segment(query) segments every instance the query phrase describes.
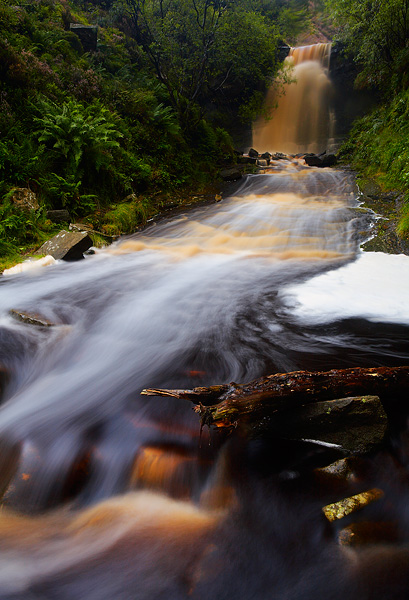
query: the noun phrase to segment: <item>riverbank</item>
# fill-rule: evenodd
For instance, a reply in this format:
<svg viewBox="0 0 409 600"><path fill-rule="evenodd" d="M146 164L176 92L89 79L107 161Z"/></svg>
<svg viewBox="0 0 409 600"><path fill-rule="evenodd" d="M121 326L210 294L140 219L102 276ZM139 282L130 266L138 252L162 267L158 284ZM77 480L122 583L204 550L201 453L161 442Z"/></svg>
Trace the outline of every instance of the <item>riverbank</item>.
<svg viewBox="0 0 409 600"><path fill-rule="evenodd" d="M47 220L43 221L45 227L41 228L41 244L22 246L17 250L13 248L0 257L0 273L9 268L30 259L35 260L44 256L39 250L42 244L51 239L63 229L69 229L77 231L86 231L91 237L94 247L102 247L125 235L142 231L151 224L173 216L195 207L220 202L225 196L233 193L241 183L241 178L235 181L227 181L221 180L194 186L190 185L170 193L159 193L141 200L130 198L128 202L124 202L120 205L122 212L115 210L98 211L78 221L72 222L68 221L57 224ZM135 215L135 207L143 201L148 209ZM243 176L252 168L240 166Z"/></svg>
<svg viewBox="0 0 409 600"><path fill-rule="evenodd" d="M409 233L399 235L398 230L402 212L405 202L403 192L395 191L384 192L374 179L362 179L357 176L357 183L363 207L371 210L379 216L375 224L373 237L362 245L362 250L370 252L383 252L389 254L402 254L409 255Z"/></svg>

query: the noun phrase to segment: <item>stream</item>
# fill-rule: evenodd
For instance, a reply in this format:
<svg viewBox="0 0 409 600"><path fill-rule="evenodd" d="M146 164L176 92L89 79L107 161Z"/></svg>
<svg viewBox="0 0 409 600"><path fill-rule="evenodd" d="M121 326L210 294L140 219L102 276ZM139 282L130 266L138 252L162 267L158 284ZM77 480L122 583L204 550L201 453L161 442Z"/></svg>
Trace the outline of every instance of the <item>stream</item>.
<svg viewBox="0 0 409 600"><path fill-rule="evenodd" d="M0 599L5 600L224 600L386 598L406 598L409 583L408 438L405 424L391 435L385 450L367 460L367 482L384 490L388 500L378 507L377 521L393 521L400 532L397 540L355 549L339 544L339 526L326 522L321 507L330 499L312 486L310 469L331 462L320 444L275 440L266 436L249 440L239 432L228 437L203 428L189 403L171 398L153 398L139 395L146 387L185 388L233 381L244 382L268 373L380 365L409 365L409 256L362 252L360 244L370 237L377 215L362 207L351 173L336 169L307 167L300 158L273 161L263 174L249 175L229 198L161 221L76 263L59 262L43 269L0 279L0 365L9 377L0 411L0 483L5 496L0 518ZM16 320L13 310L39 315L54 326L42 327Z"/></svg>

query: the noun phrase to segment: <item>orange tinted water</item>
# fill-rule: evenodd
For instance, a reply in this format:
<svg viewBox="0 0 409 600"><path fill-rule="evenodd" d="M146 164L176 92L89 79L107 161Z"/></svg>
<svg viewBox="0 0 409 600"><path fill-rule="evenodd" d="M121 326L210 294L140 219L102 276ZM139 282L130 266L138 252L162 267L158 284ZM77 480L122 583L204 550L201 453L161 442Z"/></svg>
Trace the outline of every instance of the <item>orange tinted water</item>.
<svg viewBox="0 0 409 600"><path fill-rule="evenodd" d="M284 64L291 81L285 85L279 94L275 84L270 88L266 100L266 106L270 107L268 120L263 115L253 124L253 146L260 152L268 151L273 152L297 153L306 152L321 152L327 150L333 133L334 117L331 109L332 87L328 74L331 45L321 43L292 49Z"/></svg>

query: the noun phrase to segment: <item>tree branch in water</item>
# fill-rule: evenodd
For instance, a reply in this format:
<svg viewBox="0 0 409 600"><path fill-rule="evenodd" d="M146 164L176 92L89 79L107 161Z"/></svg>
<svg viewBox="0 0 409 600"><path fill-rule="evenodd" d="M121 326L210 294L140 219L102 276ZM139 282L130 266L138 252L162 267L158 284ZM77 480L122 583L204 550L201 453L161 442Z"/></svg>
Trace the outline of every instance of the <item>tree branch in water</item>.
<svg viewBox="0 0 409 600"><path fill-rule="evenodd" d="M144 389L141 394L156 396L169 396L192 401L196 405L195 410L200 415L202 424L222 428L234 427L243 420L255 425L264 418L282 410L320 401L350 396L365 395L377 395L383 400L408 398L409 392L409 367L399 367L353 368L320 372L299 371L287 373L280 373L256 379L248 383L240 384L233 383L206 387L199 387L188 390Z"/></svg>

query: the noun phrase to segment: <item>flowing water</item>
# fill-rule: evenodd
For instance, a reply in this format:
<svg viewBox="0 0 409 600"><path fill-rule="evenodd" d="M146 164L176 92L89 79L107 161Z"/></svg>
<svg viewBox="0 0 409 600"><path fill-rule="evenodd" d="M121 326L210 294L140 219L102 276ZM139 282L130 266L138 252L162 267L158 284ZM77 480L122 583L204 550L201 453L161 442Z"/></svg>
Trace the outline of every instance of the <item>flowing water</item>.
<svg viewBox="0 0 409 600"><path fill-rule="evenodd" d="M275 82L271 87L266 99L267 121L265 116L260 116L253 126L253 145L260 151L295 153L309 152L320 153L332 148L335 120L332 108L333 90L329 75L331 43L321 43L292 49L284 62L284 68L288 81L280 89Z"/></svg>
<svg viewBox="0 0 409 600"><path fill-rule="evenodd" d="M0 280L0 365L9 376L0 413L0 482L4 491L4 506L0 515L0 598L6 600L88 600L225 599L406 598L409 560L405 436L394 455L386 451L367 464L367 479L390 492L378 520L398 520L400 542L355 550L338 545L338 528L326 522L321 509L330 497L308 481L309 468L329 459L320 445L265 437L249 441L238 431L229 437L203 429L190 405L181 400L140 396L143 387L189 387L232 381L245 381L267 373L300 369L409 364L408 257L361 252L359 244L370 235L375 215L360 208L351 175L337 170L309 168L296 158L273 162L265 174L248 176L234 194L224 200L162 221L78 263L62 263ZM16 320L12 309L40 316L55 325L42 327Z"/></svg>

